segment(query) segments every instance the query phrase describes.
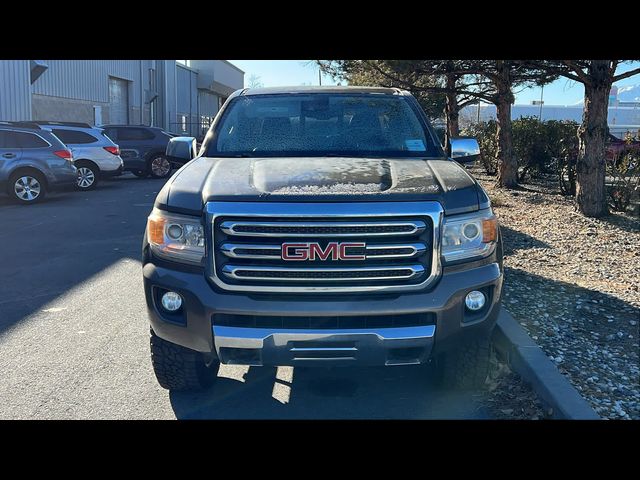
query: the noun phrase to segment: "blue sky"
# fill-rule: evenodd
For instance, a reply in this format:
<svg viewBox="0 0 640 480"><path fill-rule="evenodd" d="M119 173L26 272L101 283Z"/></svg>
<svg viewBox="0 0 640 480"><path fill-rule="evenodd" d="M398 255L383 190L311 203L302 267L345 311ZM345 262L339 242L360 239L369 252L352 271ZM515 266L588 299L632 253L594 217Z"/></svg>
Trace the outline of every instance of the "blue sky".
<svg viewBox="0 0 640 480"><path fill-rule="evenodd" d="M245 84L247 83L251 75L257 75L265 86L295 86L305 84L318 85L318 68L308 60L229 60L234 64L245 71ZM570 105L581 101L585 91L580 83L562 78L544 87L544 104L549 105ZM530 104L532 100L540 100L541 88L529 88L516 93L516 104ZM640 75L636 75L615 84L620 86L640 84ZM618 73L640 66L640 61L634 61L632 64L619 66ZM330 77L323 76L322 81L323 85L336 84Z"/></svg>

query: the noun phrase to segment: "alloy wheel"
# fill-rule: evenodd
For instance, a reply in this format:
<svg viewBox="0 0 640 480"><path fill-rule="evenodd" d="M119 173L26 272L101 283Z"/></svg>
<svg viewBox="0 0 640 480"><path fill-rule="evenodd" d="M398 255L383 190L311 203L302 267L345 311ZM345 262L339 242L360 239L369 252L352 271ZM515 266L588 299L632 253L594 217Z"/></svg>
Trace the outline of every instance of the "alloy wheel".
<svg viewBox="0 0 640 480"><path fill-rule="evenodd" d="M95 181L95 177L94 173L90 168L84 167L79 167L77 171L78 175L77 184L80 188L89 188Z"/></svg>
<svg viewBox="0 0 640 480"><path fill-rule="evenodd" d="M17 178L14 184L14 191L17 197L24 201L30 202L36 200L40 196L41 190L41 185L39 181L34 177L27 175Z"/></svg>
<svg viewBox="0 0 640 480"><path fill-rule="evenodd" d="M171 167L170 163L165 157L159 156L152 160L151 164L151 168L153 175L159 177L163 177L167 175L170 171Z"/></svg>

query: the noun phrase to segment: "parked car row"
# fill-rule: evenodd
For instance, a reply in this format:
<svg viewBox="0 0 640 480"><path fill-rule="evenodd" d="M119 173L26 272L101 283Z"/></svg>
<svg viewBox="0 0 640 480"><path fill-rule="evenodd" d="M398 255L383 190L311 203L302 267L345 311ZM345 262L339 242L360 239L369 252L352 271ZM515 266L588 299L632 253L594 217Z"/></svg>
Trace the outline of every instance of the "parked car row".
<svg viewBox="0 0 640 480"><path fill-rule="evenodd" d="M43 199L49 191L71 188L90 190L96 187L101 179L120 175L127 170L139 177L168 178L173 169L182 165L169 159L165 154L167 144L174 135L155 127L123 125L108 125L97 127L85 123L69 122L35 121L4 122L0 123L0 190L20 203L33 204Z"/></svg>

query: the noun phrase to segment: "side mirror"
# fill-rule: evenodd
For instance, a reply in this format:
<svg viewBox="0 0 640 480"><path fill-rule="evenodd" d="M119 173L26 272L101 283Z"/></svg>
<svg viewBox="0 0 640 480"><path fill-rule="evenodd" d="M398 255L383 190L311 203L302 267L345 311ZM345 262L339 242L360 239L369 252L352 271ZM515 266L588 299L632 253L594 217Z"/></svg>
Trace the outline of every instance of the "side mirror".
<svg viewBox="0 0 640 480"><path fill-rule="evenodd" d="M170 161L180 163L185 163L195 158L197 154L196 139L193 137L174 137L170 139L166 149L166 155Z"/></svg>
<svg viewBox="0 0 640 480"><path fill-rule="evenodd" d="M480 157L480 148L477 140L472 137L457 137L451 139L451 158L461 163L473 163Z"/></svg>

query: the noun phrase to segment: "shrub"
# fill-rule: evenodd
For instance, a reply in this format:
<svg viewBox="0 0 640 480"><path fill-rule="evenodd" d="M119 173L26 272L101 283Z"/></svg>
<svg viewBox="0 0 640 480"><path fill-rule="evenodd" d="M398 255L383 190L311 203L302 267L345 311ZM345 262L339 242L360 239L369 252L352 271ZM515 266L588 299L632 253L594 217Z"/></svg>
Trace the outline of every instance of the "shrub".
<svg viewBox="0 0 640 480"><path fill-rule="evenodd" d="M512 122L513 142L514 153L518 161L519 176L518 180L522 183L529 174L536 174L548 171L551 161L548 145L547 130L545 123L540 121L534 117L522 117Z"/></svg>
<svg viewBox="0 0 640 480"><path fill-rule="evenodd" d="M622 212L628 210L634 197L640 193L640 153L631 151L607 160L606 163L607 187L608 204L613 210ZM632 139L626 139L630 142Z"/></svg>
<svg viewBox="0 0 640 480"><path fill-rule="evenodd" d="M496 141L497 127L497 122L492 119L487 122L482 122L468 125L463 131L463 135L474 137L478 140L480 147L480 161L485 170L488 175L495 175L497 172L497 145Z"/></svg>
<svg viewBox="0 0 640 480"><path fill-rule="evenodd" d="M512 121L513 145L519 168L519 181L524 181L527 176L535 176L541 173L550 173L556 171L556 159L561 157L577 143L577 133L578 123L571 121L560 121L552 120L540 122L536 117L522 117ZM497 170L497 160L496 156L497 148L496 139L497 125L494 120L468 125L463 134L478 138L481 150L481 162L487 174L494 175Z"/></svg>

